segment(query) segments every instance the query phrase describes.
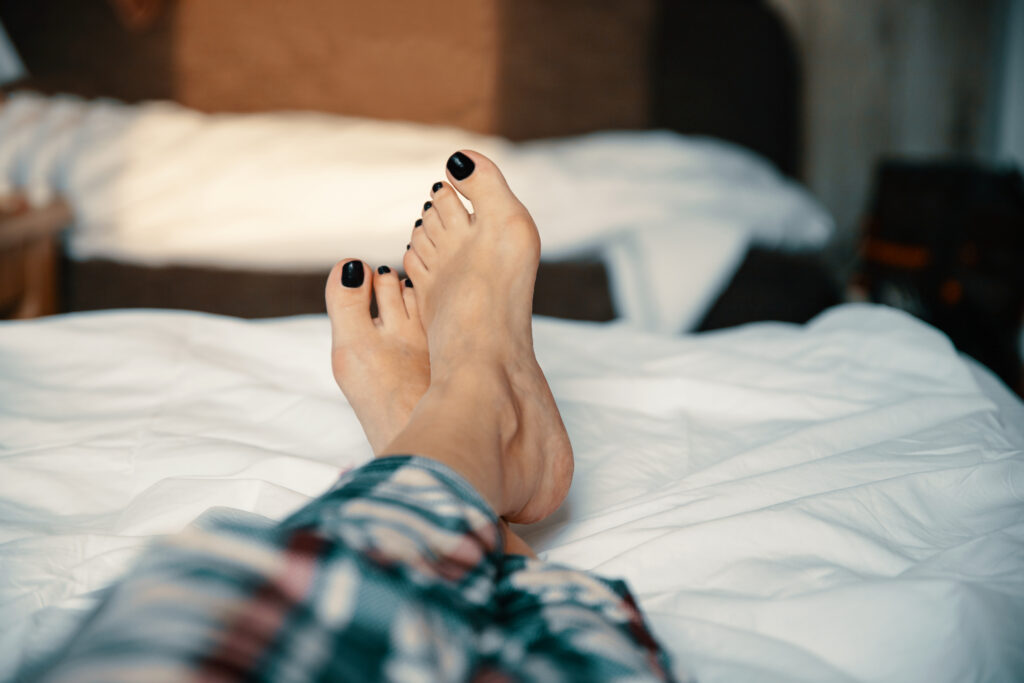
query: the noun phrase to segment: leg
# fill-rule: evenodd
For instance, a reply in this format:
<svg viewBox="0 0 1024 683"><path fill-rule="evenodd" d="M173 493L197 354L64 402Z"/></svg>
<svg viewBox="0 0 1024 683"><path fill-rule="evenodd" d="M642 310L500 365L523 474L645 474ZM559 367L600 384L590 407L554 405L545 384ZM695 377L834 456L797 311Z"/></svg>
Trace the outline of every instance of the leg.
<svg viewBox="0 0 1024 683"><path fill-rule="evenodd" d="M495 601L502 606L500 620L486 627L481 637L481 667L485 670L514 672L518 680L586 680L590 681L629 680L673 680L669 660L649 631L633 598L623 582L604 579L585 572L524 557L510 555L503 558L495 593Z"/></svg>
<svg viewBox="0 0 1024 683"><path fill-rule="evenodd" d="M208 512L197 524L151 549L132 572L115 586L77 635L43 671L24 673L19 679L52 681L319 680L465 680L477 667L477 648L471 646L481 625L493 621L494 589L501 554L497 520L487 505L457 474L436 462L421 458L382 458L345 475L334 488L279 525L251 514L224 510Z"/></svg>
<svg viewBox="0 0 1024 683"><path fill-rule="evenodd" d="M495 166L480 154L458 153L449 164L450 185L435 184L431 204L424 209L422 229L416 230L404 263L415 283L417 300L427 332L431 369L431 385L403 429L384 450L391 453L413 452L444 462L467 479L503 518L523 522L538 521L552 512L566 496L573 468L571 448L551 393L533 352L531 322L533 285L539 259L539 236L536 227ZM499 617L484 627L478 641L482 658L477 676L529 680L663 680L671 677L666 657L652 638L624 584L519 556L503 556L494 598ZM532 551L503 526L507 540L526 554ZM467 214L453 189L471 199L475 213Z"/></svg>
<svg viewBox="0 0 1024 683"><path fill-rule="evenodd" d="M184 532L151 548L135 569L114 588L78 634L44 670L22 673L24 679L107 681L264 678L268 680L411 680L411 674L461 680L475 667L475 648L466 648L480 625L493 619L491 608L501 544L498 522L488 505L455 473L433 461L409 457L380 459L345 476L335 487L281 524L235 511L212 512ZM334 338L332 357L336 380L351 401L376 452L403 427L430 379L424 336L411 289L401 286L392 272L372 273L357 261L364 277L342 277L346 261L334 268L325 289ZM375 289L381 317L371 320L368 305Z"/></svg>

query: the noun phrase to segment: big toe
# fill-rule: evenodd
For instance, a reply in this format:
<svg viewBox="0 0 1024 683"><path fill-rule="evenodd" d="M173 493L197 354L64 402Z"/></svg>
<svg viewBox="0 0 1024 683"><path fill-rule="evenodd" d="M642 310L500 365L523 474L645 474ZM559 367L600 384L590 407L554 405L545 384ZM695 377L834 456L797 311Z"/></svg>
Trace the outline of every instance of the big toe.
<svg viewBox="0 0 1024 683"><path fill-rule="evenodd" d="M470 150L462 150L453 154L446 163L447 174L454 187L473 204L474 212L478 214L508 214L524 210L522 206L509 187L502 173L492 161L480 153Z"/></svg>
<svg viewBox="0 0 1024 683"><path fill-rule="evenodd" d="M344 346L347 341L361 336L373 326L370 310L370 303L372 291L372 277L369 276L366 264L356 259L346 259L336 264L329 274L325 289L326 306L332 329L333 347Z"/></svg>

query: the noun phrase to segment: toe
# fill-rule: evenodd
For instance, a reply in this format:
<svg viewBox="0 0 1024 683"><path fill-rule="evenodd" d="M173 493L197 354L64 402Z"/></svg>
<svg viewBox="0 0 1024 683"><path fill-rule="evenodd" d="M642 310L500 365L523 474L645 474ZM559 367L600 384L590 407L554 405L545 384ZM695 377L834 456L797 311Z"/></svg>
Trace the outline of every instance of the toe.
<svg viewBox="0 0 1024 683"><path fill-rule="evenodd" d="M422 218L422 223L421 227L415 230L413 236L415 237L417 233L421 233L422 236L426 237L432 246L436 247L444 235L445 229L438 212L433 207L425 211Z"/></svg>
<svg viewBox="0 0 1024 683"><path fill-rule="evenodd" d="M436 213L440 221L446 229L458 229L468 226L470 221L468 212L452 187L446 183L438 182L432 190L432 209L431 213Z"/></svg>
<svg viewBox="0 0 1024 683"><path fill-rule="evenodd" d="M414 246L406 251L403 261L403 269L411 279L415 282L422 279L429 271L421 255L421 250L425 249L424 244L429 246L429 242L425 237L421 237L414 234L411 242ZM419 243L419 249L415 245Z"/></svg>
<svg viewBox="0 0 1024 683"><path fill-rule="evenodd" d="M376 297L379 318L384 325L388 326L408 319L398 277L396 273L387 266L380 266L374 276L374 290Z"/></svg>
<svg viewBox="0 0 1024 683"><path fill-rule="evenodd" d="M401 288L406 310L409 320L421 324L418 307L413 284L411 278L406 278L403 283Z"/></svg>
<svg viewBox="0 0 1024 683"><path fill-rule="evenodd" d="M325 288L326 307L331 322L333 342L334 346L344 345L349 339L362 334L373 325L370 315L370 304L372 289L372 278L368 276L368 268L363 262L356 259L346 259L336 264L330 273Z"/></svg>
<svg viewBox="0 0 1024 683"><path fill-rule="evenodd" d="M429 264L434 258L436 254L436 247L426 231L421 227L414 230L410 238L409 248L406 253L406 256L412 255L418 257L429 269Z"/></svg>
<svg viewBox="0 0 1024 683"><path fill-rule="evenodd" d="M428 208L424 207L422 220L423 222L420 226L432 243L437 244L437 240L440 236L444 229L444 224L441 220L441 217L436 208L432 205Z"/></svg>
<svg viewBox="0 0 1024 683"><path fill-rule="evenodd" d="M511 191L503 175L494 163L480 153L469 150L462 150L452 155L447 162L447 173L453 187L470 200L476 213L504 214L522 210L522 206Z"/></svg>

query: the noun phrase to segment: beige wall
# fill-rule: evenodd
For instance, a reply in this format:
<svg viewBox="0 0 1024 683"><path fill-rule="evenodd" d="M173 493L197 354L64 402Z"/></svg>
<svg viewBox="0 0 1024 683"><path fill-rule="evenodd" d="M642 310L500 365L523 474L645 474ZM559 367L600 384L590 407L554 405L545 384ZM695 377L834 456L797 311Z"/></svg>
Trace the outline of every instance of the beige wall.
<svg viewBox="0 0 1024 683"><path fill-rule="evenodd" d="M872 171L876 160L885 155L942 156L985 153L993 146L993 41L999 0L770 0L787 20L802 51L805 107L804 179L833 212L847 242L851 241L870 196Z"/></svg>

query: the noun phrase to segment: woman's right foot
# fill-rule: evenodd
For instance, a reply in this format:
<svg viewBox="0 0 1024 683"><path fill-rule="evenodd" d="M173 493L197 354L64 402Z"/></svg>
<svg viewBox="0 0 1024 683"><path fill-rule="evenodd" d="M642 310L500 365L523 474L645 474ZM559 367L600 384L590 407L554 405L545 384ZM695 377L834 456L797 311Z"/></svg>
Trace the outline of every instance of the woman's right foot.
<svg viewBox="0 0 1024 683"><path fill-rule="evenodd" d="M466 407L473 414L498 406L502 459L500 466L502 500L496 503L496 513L515 523L532 523L550 515L566 497L574 470L571 446L552 394L534 354L531 323L533 291L540 253L539 232L525 207L515 198L495 164L476 152L458 152L448 162L450 184L437 183L404 259L405 269L415 283L415 293L428 341L432 386L457 385L471 389L466 395L486 398ZM469 215L457 195L455 189L471 201L475 212Z"/></svg>
<svg viewBox="0 0 1024 683"><path fill-rule="evenodd" d="M336 381L353 408L376 455L381 455L382 451L406 425L415 406L427 390L431 378L426 335L422 326L412 286L399 281L397 274L383 266L375 272L359 260L348 259L337 264L331 271L325 289L326 304L332 330L332 369ZM370 312L371 295L375 292L379 317L372 318Z"/></svg>

